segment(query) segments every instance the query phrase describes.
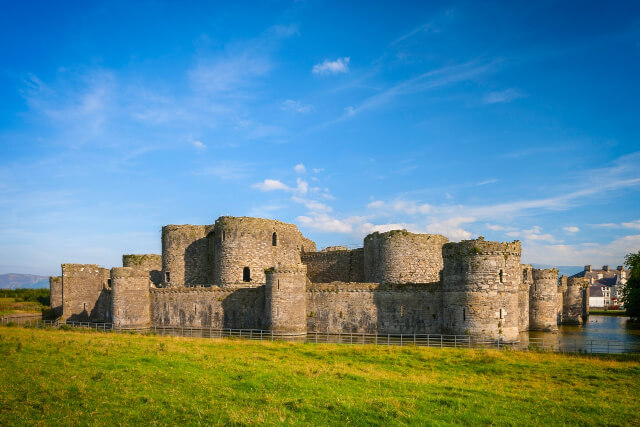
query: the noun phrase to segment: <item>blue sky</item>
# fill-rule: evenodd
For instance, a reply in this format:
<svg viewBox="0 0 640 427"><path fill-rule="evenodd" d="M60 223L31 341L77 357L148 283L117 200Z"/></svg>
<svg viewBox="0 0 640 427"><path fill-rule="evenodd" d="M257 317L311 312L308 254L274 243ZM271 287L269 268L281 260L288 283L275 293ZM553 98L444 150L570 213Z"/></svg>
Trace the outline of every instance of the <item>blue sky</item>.
<svg viewBox="0 0 640 427"><path fill-rule="evenodd" d="M417 232L442 233L454 241L481 236L493 240L523 240L523 261L553 265L620 264L625 253L640 250L640 140L638 99L640 94L640 4L636 2L278 2L137 2L16 2L0 8L0 272L56 274L62 262L98 263L107 267L119 265L121 253L159 253L162 224L210 224L220 215L268 217L294 223L321 247L339 244L358 245L368 232L402 228Z"/></svg>

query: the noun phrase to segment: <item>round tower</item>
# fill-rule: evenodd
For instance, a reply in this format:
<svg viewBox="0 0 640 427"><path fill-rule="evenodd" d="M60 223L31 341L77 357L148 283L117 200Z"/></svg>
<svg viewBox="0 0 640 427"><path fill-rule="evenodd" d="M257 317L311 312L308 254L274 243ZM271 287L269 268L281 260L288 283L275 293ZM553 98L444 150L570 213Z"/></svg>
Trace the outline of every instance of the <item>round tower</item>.
<svg viewBox="0 0 640 427"><path fill-rule="evenodd" d="M128 267L117 267L111 269L112 313L113 324L116 329L143 329L150 327L150 281L149 274L145 270Z"/></svg>
<svg viewBox="0 0 640 427"><path fill-rule="evenodd" d="M227 216L218 218L208 238L210 251L213 251L213 283L218 286L225 287L241 287L262 285L266 282L265 269L282 265L296 265L300 263L300 253L304 247L309 247L308 239L304 239L301 233L295 225L267 219L243 217L231 217Z"/></svg>
<svg viewBox="0 0 640 427"><path fill-rule="evenodd" d="M518 341L519 331L518 294L522 276L520 264L521 248L520 241L503 243L486 241L481 237L476 240L469 240L456 243L448 243L443 246L444 269L443 274L443 308L444 332L451 334L467 334L511 341Z"/></svg>
<svg viewBox="0 0 640 427"><path fill-rule="evenodd" d="M167 225L162 228L162 283L166 286L183 286L203 285L210 283L210 265L208 257L208 250L206 236L206 225Z"/></svg>
<svg viewBox="0 0 640 427"><path fill-rule="evenodd" d="M279 337L293 337L306 335L307 328L306 319L307 315L306 310L306 266L301 264L288 267L277 267L266 270L265 309L267 328Z"/></svg>
<svg viewBox="0 0 640 427"><path fill-rule="evenodd" d="M558 328L557 313L558 272L557 268L547 269L537 269L533 268L533 284L530 288L530 305L529 330L533 330L553 332L557 332Z"/></svg>
<svg viewBox="0 0 640 427"><path fill-rule="evenodd" d="M563 323L568 324L574 324L578 325L584 323L588 316L588 302L587 298L589 287L589 283L588 279L581 277L571 277L567 279L567 285L566 290L563 295Z"/></svg>
<svg viewBox="0 0 640 427"><path fill-rule="evenodd" d="M440 281L440 273L443 267L442 246L449 241L443 235L420 234L411 233L405 230L395 230L383 233L374 232L364 238L364 259L365 281L381 283L432 283Z"/></svg>
<svg viewBox="0 0 640 427"><path fill-rule="evenodd" d="M519 309L519 331L522 332L529 330L529 296L530 288L533 282L532 265L521 265L522 275L522 280L519 287L518 297Z"/></svg>

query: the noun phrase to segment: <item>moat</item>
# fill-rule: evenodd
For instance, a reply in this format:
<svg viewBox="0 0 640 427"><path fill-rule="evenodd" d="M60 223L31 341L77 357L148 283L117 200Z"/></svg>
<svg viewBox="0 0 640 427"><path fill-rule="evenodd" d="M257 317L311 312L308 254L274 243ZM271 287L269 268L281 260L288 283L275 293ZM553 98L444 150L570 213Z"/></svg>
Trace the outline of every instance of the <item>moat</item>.
<svg viewBox="0 0 640 427"><path fill-rule="evenodd" d="M519 335L522 342L544 339L545 344L550 343L555 346L560 346L564 347L577 346L577 348L588 349L592 342L602 343L606 341L631 344L640 344L640 325L631 323L628 317L620 316L590 315L587 322L582 325L560 325L557 333L542 332L534 331L524 332Z"/></svg>

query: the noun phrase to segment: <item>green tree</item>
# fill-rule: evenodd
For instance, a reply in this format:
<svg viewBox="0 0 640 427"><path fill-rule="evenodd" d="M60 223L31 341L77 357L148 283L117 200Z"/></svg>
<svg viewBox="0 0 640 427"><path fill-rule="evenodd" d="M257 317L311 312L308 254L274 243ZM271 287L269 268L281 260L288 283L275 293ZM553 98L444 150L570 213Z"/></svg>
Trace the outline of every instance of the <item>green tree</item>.
<svg viewBox="0 0 640 427"><path fill-rule="evenodd" d="M625 258L625 265L631 270L625 286L622 291L622 298L627 314L631 317L636 318L640 318L640 252L628 254Z"/></svg>

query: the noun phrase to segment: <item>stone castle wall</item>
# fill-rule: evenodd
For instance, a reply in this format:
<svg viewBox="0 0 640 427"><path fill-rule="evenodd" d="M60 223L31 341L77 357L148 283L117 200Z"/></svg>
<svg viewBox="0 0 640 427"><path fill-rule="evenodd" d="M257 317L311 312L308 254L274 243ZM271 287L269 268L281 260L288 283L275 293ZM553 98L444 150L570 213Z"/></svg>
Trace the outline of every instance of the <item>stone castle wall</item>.
<svg viewBox="0 0 640 427"><path fill-rule="evenodd" d="M556 305L557 317L557 324L559 325L563 323L563 305L564 295L567 289L567 276L562 275L559 280L559 285L557 289Z"/></svg>
<svg viewBox="0 0 640 427"><path fill-rule="evenodd" d="M332 333L405 334L418 334L439 333L442 325L442 295L439 284L394 285L373 283L353 283L335 282L327 284L311 284L307 290L307 331L312 332Z"/></svg>
<svg viewBox="0 0 640 427"><path fill-rule="evenodd" d="M530 311L529 330L535 330L554 332L558 330L557 311L558 278L558 270L554 268L550 269L533 269L533 284L530 288Z"/></svg>
<svg viewBox="0 0 640 427"><path fill-rule="evenodd" d="M213 285L224 287L234 286L239 283L248 283L261 285L266 283L265 269L281 265L286 266L300 264L300 255L305 245L309 246L309 240L305 239L295 225L267 219L240 217L220 217L215 223L209 246L213 254L214 265L213 272ZM249 280L247 280L245 269L249 272Z"/></svg>
<svg viewBox="0 0 640 427"><path fill-rule="evenodd" d="M208 249L206 235L206 225L167 225L162 228L162 283L169 286L174 285L183 285L190 286L210 283L211 267L208 256Z"/></svg>
<svg viewBox="0 0 640 427"><path fill-rule="evenodd" d="M123 260L123 267L130 267L142 270L148 273L149 278L154 285L159 286L162 281L162 256L155 254L127 254L122 256Z"/></svg>
<svg viewBox="0 0 640 427"><path fill-rule="evenodd" d="M54 313L56 317L62 316L63 309L62 280L62 276L54 276L49 278L50 292L50 306Z"/></svg>
<svg viewBox="0 0 640 427"><path fill-rule="evenodd" d="M301 258L302 263L306 265L308 278L315 283L328 283L336 281L345 282L364 282L364 248L350 250L346 249L315 252L306 252L302 253Z"/></svg>
<svg viewBox="0 0 640 427"><path fill-rule="evenodd" d="M364 244L364 269L366 282L387 283L435 283L440 281L440 272L443 268L442 247L449 240L445 237L440 235L420 234L409 233L405 230L396 230L383 233L372 233L365 237Z"/></svg>
<svg viewBox="0 0 640 427"><path fill-rule="evenodd" d="M255 288L227 289L214 286L212 287L175 287L150 289L150 304L151 322L153 326L164 326L206 328L262 329L266 327L264 312L265 303L264 299L265 287L261 286Z"/></svg>
<svg viewBox="0 0 640 427"><path fill-rule="evenodd" d="M111 322L111 292L109 288L110 276L109 270L94 264L62 264L62 270L63 320L76 321Z"/></svg>
<svg viewBox="0 0 640 427"><path fill-rule="evenodd" d="M518 340L519 330L518 293L522 277L520 261L521 248L519 240L509 243L489 242L480 238L456 243L448 243L443 246L444 269L443 274L443 329L445 333L456 334L468 334L512 341Z"/></svg>
<svg viewBox="0 0 640 427"><path fill-rule="evenodd" d="M111 269L112 319L113 324L116 329L123 329L130 328L135 329L142 328L146 328L150 326L150 279L148 271L140 268L126 267L117 267Z"/></svg>
<svg viewBox="0 0 640 427"><path fill-rule="evenodd" d="M578 278L572 277L567 279L567 289L563 296L563 323L568 324L582 324L585 320L588 312L584 306L588 307L588 303L587 299L589 282L588 279L577 277Z"/></svg>

